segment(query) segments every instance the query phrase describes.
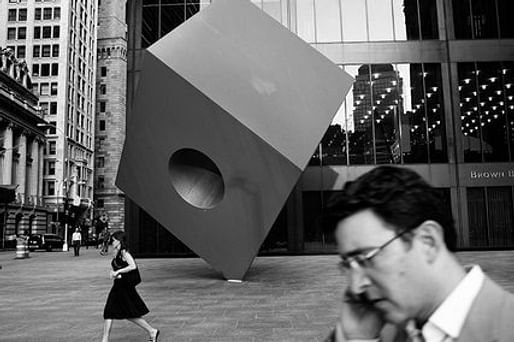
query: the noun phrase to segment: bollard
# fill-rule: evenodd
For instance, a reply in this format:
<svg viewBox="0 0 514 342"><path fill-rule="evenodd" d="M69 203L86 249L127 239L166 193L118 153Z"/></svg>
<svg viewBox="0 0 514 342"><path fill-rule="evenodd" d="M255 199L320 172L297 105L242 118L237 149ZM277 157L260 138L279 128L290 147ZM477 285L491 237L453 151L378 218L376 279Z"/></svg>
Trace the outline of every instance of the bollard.
<svg viewBox="0 0 514 342"><path fill-rule="evenodd" d="M29 256L28 243L27 239L21 238L17 238L16 253L16 259L21 259L28 258Z"/></svg>

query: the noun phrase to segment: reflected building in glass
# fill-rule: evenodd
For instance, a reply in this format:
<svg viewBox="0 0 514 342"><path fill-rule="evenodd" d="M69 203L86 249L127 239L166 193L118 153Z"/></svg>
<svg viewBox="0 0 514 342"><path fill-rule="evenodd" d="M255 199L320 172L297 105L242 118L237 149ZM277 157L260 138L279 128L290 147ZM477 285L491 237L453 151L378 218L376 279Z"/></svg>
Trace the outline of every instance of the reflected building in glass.
<svg viewBox="0 0 514 342"><path fill-rule="evenodd" d="M278 217L261 250L261 254L280 253L293 254L335 252L335 244L331 232L324 229L322 214L327 213L326 203L344 184L376 165L393 164L414 169L439 189L444 199L444 204L454 215L459 237L459 248L514 248L514 136L514 26L507 16L514 11L514 1L507 0L253 0L254 4L330 59L355 78L353 86L311 159L307 168ZM211 0L134 0L127 4L129 57L128 108L133 100L142 50L209 5ZM183 255L192 253L141 209L129 201L127 205L126 229L131 236L133 250L142 255Z"/></svg>

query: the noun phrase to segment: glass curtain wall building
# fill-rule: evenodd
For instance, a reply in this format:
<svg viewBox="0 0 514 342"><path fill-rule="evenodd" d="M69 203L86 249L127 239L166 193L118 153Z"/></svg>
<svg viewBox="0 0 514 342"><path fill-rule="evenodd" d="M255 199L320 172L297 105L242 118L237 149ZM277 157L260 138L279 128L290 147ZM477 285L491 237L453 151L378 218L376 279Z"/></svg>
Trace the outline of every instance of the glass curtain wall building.
<svg viewBox="0 0 514 342"><path fill-rule="evenodd" d="M326 203L343 185L376 165L391 164L414 169L439 189L449 210L455 215L460 249L514 248L513 212L514 176L514 25L507 16L514 11L514 1L505 0L254 0L254 4L319 51L354 77L353 86L311 159L308 167L288 200L261 249L261 253L315 253L336 251L332 233L324 230L322 215L326 213ZM129 42L129 81L128 102L132 101L137 82L141 51L183 22L209 5L212 1L174 0L138 0L128 4ZM142 254L179 254L190 252L133 203L128 202L127 229L133 238L135 250Z"/></svg>

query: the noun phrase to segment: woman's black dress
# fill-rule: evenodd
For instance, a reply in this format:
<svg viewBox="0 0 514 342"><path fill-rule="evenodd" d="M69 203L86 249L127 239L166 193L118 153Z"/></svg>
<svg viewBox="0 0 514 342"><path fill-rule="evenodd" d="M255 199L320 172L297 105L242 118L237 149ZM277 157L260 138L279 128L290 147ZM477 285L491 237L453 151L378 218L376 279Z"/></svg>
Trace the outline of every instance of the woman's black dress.
<svg viewBox="0 0 514 342"><path fill-rule="evenodd" d="M120 280L122 279L115 279L112 287L109 293L104 310L104 319L117 319L138 318L148 313L149 311L147 307L137 292L135 286L130 286ZM120 252L116 256L111 263L113 270L116 270L128 266L127 262L123 260Z"/></svg>

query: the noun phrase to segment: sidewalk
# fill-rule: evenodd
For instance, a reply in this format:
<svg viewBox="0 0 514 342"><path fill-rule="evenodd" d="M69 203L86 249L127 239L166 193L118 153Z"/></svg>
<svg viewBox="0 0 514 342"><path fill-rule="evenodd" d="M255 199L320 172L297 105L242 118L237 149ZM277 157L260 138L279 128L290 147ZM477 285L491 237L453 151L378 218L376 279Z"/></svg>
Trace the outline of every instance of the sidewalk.
<svg viewBox="0 0 514 342"><path fill-rule="evenodd" d="M346 282L337 267L338 259L336 255L320 256L269 257L256 258L243 283L229 283L201 259L137 259L144 280L137 288L151 311L145 316L150 323L161 330L161 341L210 341L215 342L242 341L322 341L336 320L339 297ZM100 341L103 324L103 306L111 285L108 275L110 267L110 256L102 257L95 248L81 248L81 257L73 257L73 252L32 252L29 259L16 260L14 251L0 252L0 341ZM464 263L479 263L491 277L514 293L514 251L496 251L492 252L465 252L458 254ZM147 337L141 329L126 321L115 321L110 341L146 341Z"/></svg>

